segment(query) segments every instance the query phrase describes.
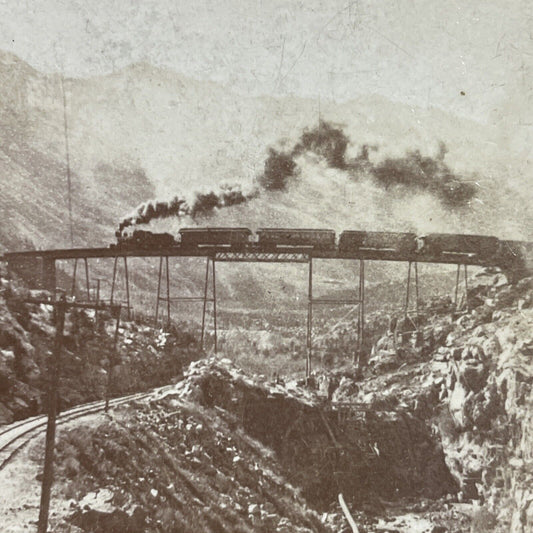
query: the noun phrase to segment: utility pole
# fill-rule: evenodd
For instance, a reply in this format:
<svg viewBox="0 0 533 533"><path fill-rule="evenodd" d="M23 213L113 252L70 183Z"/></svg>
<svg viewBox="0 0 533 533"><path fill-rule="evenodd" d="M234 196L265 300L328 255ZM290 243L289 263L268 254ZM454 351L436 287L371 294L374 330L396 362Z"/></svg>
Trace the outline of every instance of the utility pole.
<svg viewBox="0 0 533 533"><path fill-rule="evenodd" d="M112 353L109 354L109 361L107 373L107 379L105 397L105 412L107 413L109 409L110 396L112 392L113 385L111 375L114 363L116 362L117 349L118 343L118 339L120 324L121 306L119 305L118 307L114 308L116 313L116 322L113 341L113 348Z"/></svg>
<svg viewBox="0 0 533 533"><path fill-rule="evenodd" d="M65 319L65 315L67 304L65 297L63 296L55 303L56 332L53 352L49 358L48 367L49 379L48 402L48 418L46 436L45 458L39 516L38 527L38 533L47 533L47 528L50 502L51 488L53 480L53 468L58 398L59 375L60 359L63 343L63 339Z"/></svg>
<svg viewBox="0 0 533 533"><path fill-rule="evenodd" d="M67 181L68 205L69 224L70 234L70 246L74 248L73 216L72 218L72 189L70 163L70 153L68 133L67 110L67 106L66 95L64 85L64 78L62 75L61 80L62 99L63 101L63 108L65 147L66 159Z"/></svg>
<svg viewBox="0 0 533 533"><path fill-rule="evenodd" d="M58 396L60 372L60 364L64 333L66 311L71 308L94 309L96 314L99 310L109 309L116 314L116 325L114 339L114 352L116 352L119 331L120 311L121 307L112 304L72 302L67 300L65 295L61 295L57 300L46 298L28 298L21 300L26 303L50 305L54 308L55 323L56 329L53 351L48 360L48 416L45 443L45 456L38 524L38 533L47 533L51 491L53 480L53 475L55 440L58 411ZM109 387L106 393L106 411L108 407Z"/></svg>

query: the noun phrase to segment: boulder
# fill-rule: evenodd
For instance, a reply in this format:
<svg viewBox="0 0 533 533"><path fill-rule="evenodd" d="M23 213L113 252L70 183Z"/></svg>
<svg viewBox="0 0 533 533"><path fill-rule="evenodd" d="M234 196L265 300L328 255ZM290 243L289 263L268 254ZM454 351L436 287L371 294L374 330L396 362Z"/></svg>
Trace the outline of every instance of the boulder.
<svg viewBox="0 0 533 533"><path fill-rule="evenodd" d="M454 388L453 388L448 400L448 406L451 416L458 427L466 428L467 424L467 418L464 410L470 393L462 383L456 382Z"/></svg>
<svg viewBox="0 0 533 533"><path fill-rule="evenodd" d="M359 388L357 384L354 380L344 376L341 379L338 387L335 391L332 396L332 400L336 402L338 401L342 402L343 401L353 400L355 396L357 396L359 392Z"/></svg>
<svg viewBox="0 0 533 533"><path fill-rule="evenodd" d="M131 517L124 511L117 509L111 512L104 512L91 509L87 510L81 510L73 514L70 519L73 525L77 526L84 531L90 531L94 533L143 533L145 529L144 513L134 513Z"/></svg>
<svg viewBox="0 0 533 533"><path fill-rule="evenodd" d="M482 348L486 358L489 360L496 361L497 357L501 354L501 346L496 336L490 336L483 341Z"/></svg>
<svg viewBox="0 0 533 533"><path fill-rule="evenodd" d="M481 361L469 359L461 361L458 366L459 370L459 379L464 385L466 389L475 393L480 391L485 384L488 374L488 370Z"/></svg>
<svg viewBox="0 0 533 533"><path fill-rule="evenodd" d="M0 395L7 394L9 393L14 379L13 371L0 359Z"/></svg>

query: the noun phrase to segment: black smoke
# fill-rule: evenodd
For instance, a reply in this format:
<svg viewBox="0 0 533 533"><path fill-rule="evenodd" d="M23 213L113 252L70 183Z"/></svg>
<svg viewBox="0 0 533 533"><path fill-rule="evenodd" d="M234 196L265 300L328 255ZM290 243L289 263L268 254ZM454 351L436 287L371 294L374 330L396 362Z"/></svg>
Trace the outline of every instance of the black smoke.
<svg viewBox="0 0 533 533"><path fill-rule="evenodd" d="M197 195L190 210L190 216L194 219L204 216L210 216L215 209L241 204L247 201L249 198L243 194L242 190L236 186L229 186L223 185L218 193L212 192L204 194L201 193Z"/></svg>
<svg viewBox="0 0 533 533"><path fill-rule="evenodd" d="M304 130L300 138L289 151L281 151L270 147L263 174L257 179L264 190L285 190L293 177L298 174L298 165L295 158L304 153L314 153L324 159L330 167L346 171L351 175L352 179L357 179L363 174L370 174L379 186L389 190L393 188L403 189L408 192L427 192L435 196L448 208L458 208L466 206L475 196L477 191L476 186L453 172L444 161L447 149L444 143L440 144L439 151L435 157L425 156L418 150L407 151L403 157L388 158L375 165L370 159L370 151L379 151L376 146L364 144L355 158L348 158L346 153L350 140L340 126L321 120L315 128Z"/></svg>
<svg viewBox="0 0 533 533"><path fill-rule="evenodd" d="M285 190L289 181L296 173L297 165L293 158L293 154L279 151L269 147L269 153L264 165L264 172L259 176L258 180L261 187L268 191L279 190Z"/></svg>
<svg viewBox="0 0 533 533"><path fill-rule="evenodd" d="M335 168L342 169L346 168L346 150L349 143L349 139L345 134L341 128L320 119L318 126L311 130L304 130L299 141L294 147L291 155L296 156L305 152L312 152L324 158L330 167Z"/></svg>
<svg viewBox="0 0 533 533"><path fill-rule="evenodd" d="M264 189L270 191L286 189L292 178L298 174L298 166L295 158L304 153L312 152L326 160L329 166L343 170L346 166L345 155L349 140L341 128L320 119L319 125L312 129L305 129L298 140L290 150L283 151L270 147L264 166L264 171L258 178L259 185Z"/></svg>
<svg viewBox="0 0 533 533"><path fill-rule="evenodd" d="M447 149L442 142L437 157L424 156L417 150L407 152L405 156L397 158L387 158L376 165L371 165L370 172L378 184L386 189L398 187L408 191L422 191L430 193L440 200L448 208L458 208L467 205L470 200L475 197L477 191L475 184L463 180L463 178L453 173L443 160Z"/></svg>
<svg viewBox="0 0 533 533"><path fill-rule="evenodd" d="M194 220L212 215L215 210L244 203L257 196L263 191L283 191L298 174L299 170L296 158L306 153L314 153L327 162L328 166L347 172L355 180L366 174L372 176L377 185L388 190L395 188L411 192L427 192L435 196L448 208L461 208L468 204L477 192L475 185L453 172L444 161L447 150L442 142L439 151L435 157L421 155L419 150L407 151L403 157L387 158L376 164L370 160L370 151L379 151L376 146L364 144L355 158L348 158L346 152L351 140L339 125L321 120L314 128L304 130L296 143L289 150L281 150L271 147L265 160L263 173L258 176L259 187L245 195L239 186L222 185L218 191L197 194L190 204L183 198L176 195L170 202L152 201L141 204L132 215L125 218L120 224L119 231L131 225L146 224L155 219L173 217L190 217Z"/></svg>
<svg viewBox="0 0 533 533"><path fill-rule="evenodd" d="M156 218L166 218L174 216L180 217L186 215L189 210L189 208L184 198L175 197L170 202L156 201L149 201L142 204L136 208L134 214L127 217L119 224L119 231L121 232L126 228L133 225L142 224L147 224L152 220Z"/></svg>
<svg viewBox="0 0 533 533"><path fill-rule="evenodd" d="M191 206L184 198L176 196L170 202L156 201L149 201L142 204L136 208L133 214L125 218L119 225L119 231L121 232L126 228L133 225L144 224L149 224L152 220L173 217L183 218L188 216L195 219L211 215L215 209L243 203L247 201L252 195L246 196L238 186L222 185L218 192L197 193L193 200Z"/></svg>

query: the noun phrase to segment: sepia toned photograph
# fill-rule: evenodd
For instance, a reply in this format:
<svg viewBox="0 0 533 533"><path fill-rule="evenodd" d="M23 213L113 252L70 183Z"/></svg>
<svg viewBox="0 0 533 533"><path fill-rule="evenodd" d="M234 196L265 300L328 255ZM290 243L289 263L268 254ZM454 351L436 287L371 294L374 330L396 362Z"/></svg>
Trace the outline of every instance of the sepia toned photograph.
<svg viewBox="0 0 533 533"><path fill-rule="evenodd" d="M533 5L526 0L224 0L0 0L0 532L18 533L533 533Z"/></svg>

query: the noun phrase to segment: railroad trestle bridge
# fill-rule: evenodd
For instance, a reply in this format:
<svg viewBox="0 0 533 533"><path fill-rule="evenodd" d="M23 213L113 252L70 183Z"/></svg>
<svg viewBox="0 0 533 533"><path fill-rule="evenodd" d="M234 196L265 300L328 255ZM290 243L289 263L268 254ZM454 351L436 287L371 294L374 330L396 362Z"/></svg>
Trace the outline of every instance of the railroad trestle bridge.
<svg viewBox="0 0 533 533"><path fill-rule="evenodd" d="M113 261L113 270L109 303L113 305L116 295L117 271L122 268L126 295L125 308L129 316L132 309L130 298L130 274L128 270L128 258L159 258L158 278L154 309L155 324L159 323L162 307L166 307L166 318L169 326L171 319L171 302L196 301L202 303L201 342L203 348L206 326L206 315L208 303L212 305L213 315L214 350L217 351L217 320L216 263L230 262L267 263L299 263L308 265L306 356L306 375L310 376L313 347L313 308L318 305L332 306L336 305L353 306L357 308L357 341L354 350L354 363L358 362L363 347L365 316L365 263L369 261L388 261L401 262L407 265L407 279L403 311L407 319L418 314L418 263L448 264L457 266L455 301L457 306L461 273L464 277L465 292L467 288L469 266L488 267L501 265L518 254L501 253L501 244L498 251L490 254L480 254L467 249L448 252L441 250L425 250L423 254L412 248L406 249L359 247L352 249L342 249L339 245L327 250L319 247L250 242L251 243L202 245L178 244L171 246L127 246L113 245L109 247L38 250L5 253L3 257L10 271L22 277L32 289L44 289L55 295L57 288L57 261L73 261L71 297L75 295L78 284L78 262L82 265L86 297L88 301L103 301L100 294L100 279L96 290L91 294L89 259L109 259ZM357 290L354 298L316 298L313 293L313 262L320 259L351 260L358 264ZM205 274L203 292L200 296L171 296L169 258L205 258ZM499 241L499 243L513 243L515 249L519 244L523 248L528 244L517 241ZM415 332L416 320L410 319ZM415 292L414 299L412 293L413 283Z"/></svg>

